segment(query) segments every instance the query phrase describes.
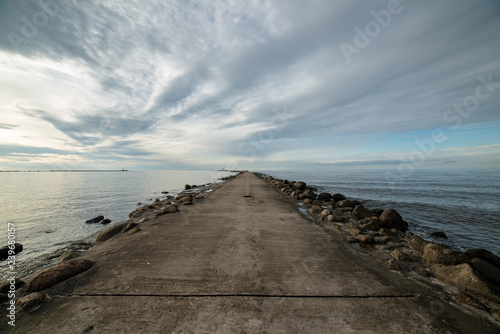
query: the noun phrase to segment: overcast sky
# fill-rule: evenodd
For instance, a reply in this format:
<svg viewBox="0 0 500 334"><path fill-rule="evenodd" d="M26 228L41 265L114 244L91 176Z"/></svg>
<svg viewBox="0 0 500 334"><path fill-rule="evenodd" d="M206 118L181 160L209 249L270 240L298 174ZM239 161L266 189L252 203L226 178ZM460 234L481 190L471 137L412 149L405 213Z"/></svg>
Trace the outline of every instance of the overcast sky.
<svg viewBox="0 0 500 334"><path fill-rule="evenodd" d="M306 166L393 168L406 164L416 168L500 168L500 2L495 0L343 1L324 0L298 1L176 0L164 1L142 0L112 1L0 0L0 169L69 169L92 168L163 169L246 168L302 168Z"/></svg>

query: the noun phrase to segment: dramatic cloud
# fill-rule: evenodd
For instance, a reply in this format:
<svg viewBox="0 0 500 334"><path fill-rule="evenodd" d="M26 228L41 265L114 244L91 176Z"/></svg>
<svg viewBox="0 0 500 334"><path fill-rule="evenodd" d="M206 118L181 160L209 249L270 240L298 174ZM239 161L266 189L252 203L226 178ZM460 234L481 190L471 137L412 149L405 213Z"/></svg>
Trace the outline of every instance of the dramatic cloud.
<svg viewBox="0 0 500 334"><path fill-rule="evenodd" d="M126 1L0 0L0 169L139 168L284 168L301 165L338 166L393 166L405 161L421 166L500 167L500 36L500 6L497 1L396 1L239 1L233 0L199 1Z"/></svg>

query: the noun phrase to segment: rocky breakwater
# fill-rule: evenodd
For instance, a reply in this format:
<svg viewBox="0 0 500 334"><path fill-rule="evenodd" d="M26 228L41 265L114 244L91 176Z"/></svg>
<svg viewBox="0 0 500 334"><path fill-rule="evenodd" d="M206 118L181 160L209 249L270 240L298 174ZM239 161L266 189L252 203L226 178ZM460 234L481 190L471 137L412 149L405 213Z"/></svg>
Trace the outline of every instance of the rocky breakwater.
<svg viewBox="0 0 500 334"><path fill-rule="evenodd" d="M342 233L344 240L365 255L374 257L380 264L385 266L423 284L439 290L451 300L467 307L472 306L476 312L496 322L500 322L500 258L485 249L475 249L464 252L453 250L445 245L427 240L416 234L407 234L408 224L394 208L383 209L377 208L369 209L357 200L347 198L343 194L317 193L317 188L309 186L304 182L279 179L259 174L266 181L283 193L297 201L300 207L320 223L331 226Z"/></svg>
<svg viewBox="0 0 500 334"><path fill-rule="evenodd" d="M207 194L221 186L223 183L199 186L192 186L188 187L176 197L168 196L163 200L157 199L152 203L140 207L129 214L129 219L101 230L93 242L82 249L82 245L78 242L72 243L69 250L56 252L57 262L48 265L44 264L42 268L38 268L23 277L21 276L12 281L7 281L0 285L0 303L9 303L8 291L16 289L17 311L22 312L28 312L33 310L50 297L52 292L51 288L62 282L68 280L89 270L94 266L94 262L85 258L88 249L106 242L119 234L130 235L141 232L143 224L156 217L179 212L179 206L192 205L204 199ZM87 221L87 223L102 223L105 217L99 216ZM19 245L18 253L23 248Z"/></svg>

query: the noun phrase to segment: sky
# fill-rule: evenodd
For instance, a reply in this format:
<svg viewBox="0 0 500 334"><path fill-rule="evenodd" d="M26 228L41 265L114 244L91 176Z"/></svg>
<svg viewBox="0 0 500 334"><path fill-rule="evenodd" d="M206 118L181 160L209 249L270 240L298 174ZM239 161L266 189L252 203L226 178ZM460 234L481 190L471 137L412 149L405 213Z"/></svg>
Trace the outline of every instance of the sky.
<svg viewBox="0 0 500 334"><path fill-rule="evenodd" d="M334 168L500 168L500 2L496 0L467 1L461 0L369 0L362 1L234 0L126 0L0 0L0 170L65 169L284 169L321 167Z"/></svg>

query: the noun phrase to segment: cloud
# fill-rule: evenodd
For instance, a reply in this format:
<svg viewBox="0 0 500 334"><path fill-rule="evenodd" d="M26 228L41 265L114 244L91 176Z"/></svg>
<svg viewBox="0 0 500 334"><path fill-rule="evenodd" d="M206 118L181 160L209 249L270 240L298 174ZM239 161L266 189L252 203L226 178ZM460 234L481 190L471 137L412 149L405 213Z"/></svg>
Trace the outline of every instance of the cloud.
<svg viewBox="0 0 500 334"><path fill-rule="evenodd" d="M356 29L365 30L366 24L375 20L371 13L387 9L387 1L373 1L368 4L347 2L251 1L241 2L222 0L209 2L187 1L84 1L29 0L25 1L0 1L0 85L4 88L0 97L0 146L45 148L48 155L52 150L77 153L83 163L94 164L96 157L111 157L105 161L111 165L128 160L139 168L168 162L176 166L213 166L235 161L263 165L295 161L345 163L351 154L369 156L376 150L381 156L372 158L372 164L393 161L389 152L412 151L416 145L405 137L411 133L426 133L436 128L451 128L459 118L462 128L455 129L455 147L464 147L458 138L469 124L499 124L500 86L500 68L498 35L500 6L494 1L486 1L479 5L466 1L417 2L401 1L401 12L392 16L390 22L347 62L340 46L342 42L355 45ZM453 107L471 100L481 82L478 77L486 78L493 77L493 91L470 113L459 114ZM287 125L275 130L270 123L278 109L288 112ZM498 138L476 135L481 144L497 144ZM272 133L272 140L264 145L258 142L258 135ZM248 150L249 144L259 148Z"/></svg>

